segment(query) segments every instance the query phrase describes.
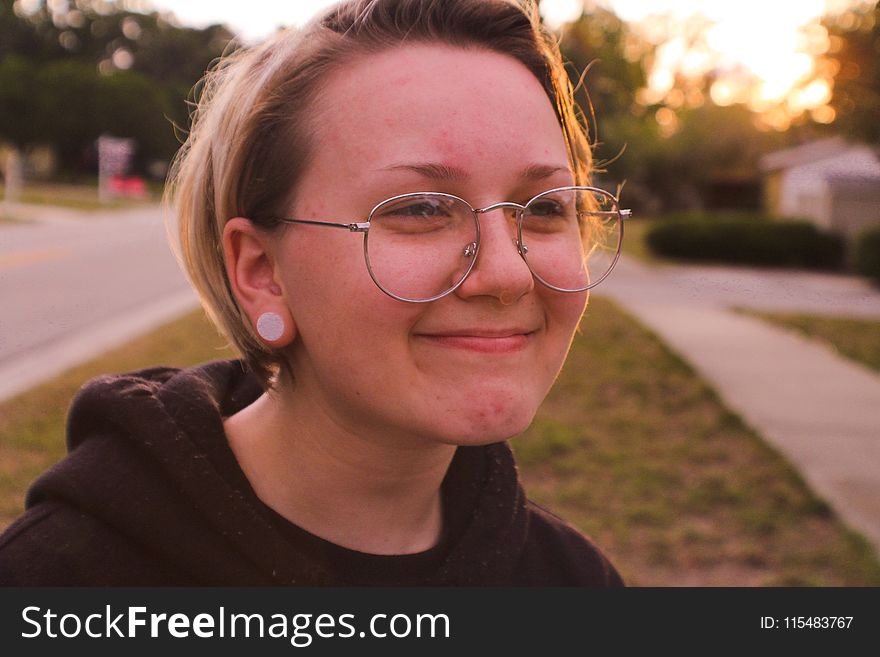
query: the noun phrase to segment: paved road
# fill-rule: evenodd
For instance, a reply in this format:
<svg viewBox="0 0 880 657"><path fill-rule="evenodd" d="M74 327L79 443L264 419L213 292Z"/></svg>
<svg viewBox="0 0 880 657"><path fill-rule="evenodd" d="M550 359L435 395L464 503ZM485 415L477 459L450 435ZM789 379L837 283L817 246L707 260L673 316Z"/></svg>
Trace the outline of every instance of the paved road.
<svg viewBox="0 0 880 657"><path fill-rule="evenodd" d="M183 313L197 302L166 243L162 210L157 207L90 213L36 206L12 207L10 214L28 219L21 223L0 223L0 399L6 398Z"/></svg>
<svg viewBox="0 0 880 657"><path fill-rule="evenodd" d="M833 275L759 271L721 267L650 266L626 258L601 288L601 293L611 297L642 321L714 386L726 403L795 465L816 493L823 497L851 527L863 533L880 552L880 377L868 368L852 363L823 346L798 335L732 311L736 307L880 318L880 292L860 279Z"/></svg>

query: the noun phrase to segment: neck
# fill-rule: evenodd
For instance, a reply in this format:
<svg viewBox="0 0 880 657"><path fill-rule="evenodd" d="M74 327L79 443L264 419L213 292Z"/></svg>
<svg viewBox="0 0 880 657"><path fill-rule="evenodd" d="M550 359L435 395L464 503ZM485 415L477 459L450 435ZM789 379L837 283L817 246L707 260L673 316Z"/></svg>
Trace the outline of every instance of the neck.
<svg viewBox="0 0 880 657"><path fill-rule="evenodd" d="M244 473L260 499L280 515L313 534L347 548L374 554L404 554L424 551L437 543L442 527L440 487L457 447L408 436L371 435L369 431L353 431L337 423L315 403L310 403L306 395L296 394L287 386L263 395L252 404L226 420L224 426L232 449Z"/></svg>

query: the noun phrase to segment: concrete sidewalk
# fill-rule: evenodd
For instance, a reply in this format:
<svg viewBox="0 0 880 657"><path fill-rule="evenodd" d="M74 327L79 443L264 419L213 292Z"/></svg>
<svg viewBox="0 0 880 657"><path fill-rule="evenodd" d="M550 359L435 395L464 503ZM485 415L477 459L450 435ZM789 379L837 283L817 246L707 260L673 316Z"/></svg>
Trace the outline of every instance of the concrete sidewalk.
<svg viewBox="0 0 880 657"><path fill-rule="evenodd" d="M843 358L826 347L790 332L732 311L732 306L846 316L880 317L880 293L859 279L836 276L782 272L759 272L737 268L708 267L650 266L624 258L599 292L615 300L657 334L718 391L724 401L794 465L817 494L826 500L849 526L865 535L880 553L880 376L871 370Z"/></svg>

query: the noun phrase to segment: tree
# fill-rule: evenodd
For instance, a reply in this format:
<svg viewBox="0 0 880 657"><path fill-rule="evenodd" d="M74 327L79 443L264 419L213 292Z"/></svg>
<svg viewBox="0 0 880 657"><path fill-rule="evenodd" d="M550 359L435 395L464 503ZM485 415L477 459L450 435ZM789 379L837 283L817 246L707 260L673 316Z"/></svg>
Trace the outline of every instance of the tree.
<svg viewBox="0 0 880 657"><path fill-rule="evenodd" d="M642 212L692 208L709 205L711 190L723 184L732 186L735 179L757 190L757 162L761 154L785 143L787 136L758 130L753 115L745 106L718 107L707 101L710 78L693 82L694 88L676 90L681 101L676 104L646 104L646 64L651 61L657 45L646 41L630 26L608 10L595 7L568 28L561 43L563 53L579 71L591 67L585 79L594 111L597 128L592 135L596 140L597 182L609 188L624 183L623 195L627 204Z"/></svg>
<svg viewBox="0 0 880 657"><path fill-rule="evenodd" d="M4 194L5 200L15 200L19 193L23 178L22 155L37 138L39 133L34 121L35 108L33 101L35 89L34 80L35 68L25 59L10 55L0 59L0 142L5 141L12 145L4 166L5 177Z"/></svg>
<svg viewBox="0 0 880 657"><path fill-rule="evenodd" d="M36 87L35 79L37 68L27 59L12 54L0 59L0 141L6 141L23 151L39 137L39 127L35 120L36 106L34 102Z"/></svg>
<svg viewBox="0 0 880 657"><path fill-rule="evenodd" d="M640 111L635 102L637 90L645 84L644 71L639 61L631 61L624 56L624 43L632 37L624 23L613 12L596 7L567 28L560 47L570 66L574 84L583 75L584 84L579 97L592 138L596 142L598 160L612 160L626 144L629 128Z"/></svg>
<svg viewBox="0 0 880 657"><path fill-rule="evenodd" d="M171 102L167 95L146 76L134 71L121 71L108 75L99 77L96 116L102 132L117 137L129 137L135 139L138 145L138 159L144 163L158 159L167 159L178 147L169 116ZM131 99L138 99L135 104Z"/></svg>
<svg viewBox="0 0 880 657"><path fill-rule="evenodd" d="M835 22L830 25L831 36L841 47L832 57L838 69L835 81L832 103L837 115L836 123L843 134L873 143L880 143L880 1L872 10L864 14L864 18L855 15L855 29L847 29Z"/></svg>
<svg viewBox="0 0 880 657"><path fill-rule="evenodd" d="M68 171L82 170L88 160L91 147L101 132L97 111L98 103L99 75L93 66L74 60L58 60L42 66L37 74L36 117L41 136L55 147L61 166Z"/></svg>
<svg viewBox="0 0 880 657"><path fill-rule="evenodd" d="M97 135L104 133L136 138L141 165L156 159L170 160L178 146L173 125L188 126L187 96L212 61L227 49L233 34L221 26L198 29L178 27L156 12L144 14L128 10L125 1L74 0L36 3L25 11L23 3L0 0L0 139L21 145L37 141L55 146L62 168L74 174L94 165L90 156Z"/></svg>

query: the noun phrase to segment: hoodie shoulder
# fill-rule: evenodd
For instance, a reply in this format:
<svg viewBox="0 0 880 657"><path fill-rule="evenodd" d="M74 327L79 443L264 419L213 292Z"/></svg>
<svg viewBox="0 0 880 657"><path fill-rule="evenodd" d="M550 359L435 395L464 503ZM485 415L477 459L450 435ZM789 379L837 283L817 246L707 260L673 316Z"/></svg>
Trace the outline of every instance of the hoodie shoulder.
<svg viewBox="0 0 880 657"><path fill-rule="evenodd" d="M173 571L164 563L91 515L60 503L50 502L33 507L15 521L0 537L0 586L149 586L171 581L182 583L188 580L183 573Z"/></svg>
<svg viewBox="0 0 880 657"><path fill-rule="evenodd" d="M528 512L528 537L515 572L516 586L562 586L615 587L624 586L622 578L609 560L593 542L561 518L545 508L529 500L527 504Z"/></svg>
<svg viewBox="0 0 880 657"><path fill-rule="evenodd" d="M124 424L131 419L129 414L133 404L139 405L146 401L154 399L161 386L181 371L177 368L158 367L122 374L103 375L86 382L73 399L67 420L67 447L69 452L74 450L80 443L98 430L106 433L110 425L118 429L120 424Z"/></svg>
<svg viewBox="0 0 880 657"><path fill-rule="evenodd" d="M96 378L85 385L76 396L67 418L68 455L40 476L29 489L25 502L27 511L0 535L0 582L27 585L45 584L146 585L159 582L180 584L211 581L204 571L214 566L204 555L210 548L228 558L231 550L224 542L230 526L256 524L254 511L243 502L241 490L226 480L235 458L229 454L221 464L225 444L220 409L246 403L256 392L239 361L218 361L187 370L164 367Z"/></svg>

